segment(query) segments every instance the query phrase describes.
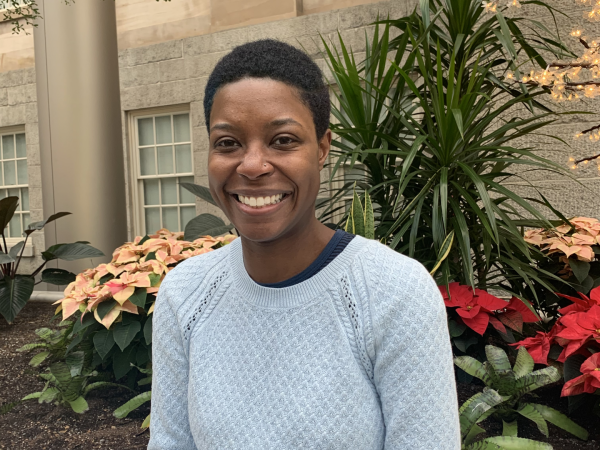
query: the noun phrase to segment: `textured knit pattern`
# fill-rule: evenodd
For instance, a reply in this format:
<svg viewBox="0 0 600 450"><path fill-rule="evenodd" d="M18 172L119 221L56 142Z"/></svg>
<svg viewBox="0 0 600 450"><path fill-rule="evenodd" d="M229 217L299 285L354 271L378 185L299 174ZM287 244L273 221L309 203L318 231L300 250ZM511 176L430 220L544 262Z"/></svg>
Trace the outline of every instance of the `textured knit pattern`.
<svg viewBox="0 0 600 450"><path fill-rule="evenodd" d="M444 303L434 282L422 265L377 243L356 236L334 260L311 278L291 287L277 289L260 286L251 279L245 270L240 239L219 250L189 259L170 272L161 285L153 320L153 387L150 450L266 450L299 449L358 450L460 450L460 436L452 360Z"/></svg>

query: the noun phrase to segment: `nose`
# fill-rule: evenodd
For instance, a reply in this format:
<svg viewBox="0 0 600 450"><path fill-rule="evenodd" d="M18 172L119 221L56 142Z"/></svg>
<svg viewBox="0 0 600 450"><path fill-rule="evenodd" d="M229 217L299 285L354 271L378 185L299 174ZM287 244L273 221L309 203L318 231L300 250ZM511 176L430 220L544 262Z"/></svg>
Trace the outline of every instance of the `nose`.
<svg viewBox="0 0 600 450"><path fill-rule="evenodd" d="M248 145L236 170L237 173L251 180L255 180L259 178L267 176L272 172L273 168L271 164L267 162L266 151L263 144L259 142L253 142Z"/></svg>

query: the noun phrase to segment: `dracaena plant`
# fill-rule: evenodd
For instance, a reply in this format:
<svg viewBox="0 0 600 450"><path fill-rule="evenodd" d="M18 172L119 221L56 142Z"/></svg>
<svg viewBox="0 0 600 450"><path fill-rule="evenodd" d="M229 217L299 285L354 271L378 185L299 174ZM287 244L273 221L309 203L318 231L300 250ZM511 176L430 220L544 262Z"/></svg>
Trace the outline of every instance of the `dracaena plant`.
<svg viewBox="0 0 600 450"><path fill-rule="evenodd" d="M560 380L560 375L556 367L547 367L533 372L534 361L525 348L520 348L515 363L512 367L504 350L494 346L488 345L485 349L488 361L482 363L468 356L455 357L455 364L470 375L480 379L487 387L501 396L501 400L487 409L485 418L491 417L503 422L503 435L516 437L518 429L517 422L519 418L525 418L534 422L541 433L548 437L549 433L547 421L585 441L588 436L588 432L563 414L548 406L528 402L525 395L539 388ZM481 427L477 426L468 431L472 438L485 431Z"/></svg>
<svg viewBox="0 0 600 450"><path fill-rule="evenodd" d="M6 239L7 228L19 204L19 198L15 196L10 196L0 200L0 234L1 238L0 247L0 313L9 324L13 322L16 316L25 305L33 292L37 276L41 273L41 281L58 285L67 284L76 276L63 269L44 269L45 265L50 261L58 259L69 261L87 258L103 257L104 253L85 242L78 242L66 244L55 244L42 253L43 263L30 274L17 274L28 239L35 232L43 229L45 225L69 214L68 212L60 212L52 215L45 220L32 223L25 227L24 239L9 249Z"/></svg>
<svg viewBox="0 0 600 450"><path fill-rule="evenodd" d="M517 139L540 130L557 118L537 100L546 91L541 87L515 86L504 82L507 69L518 70L516 60L546 67L542 51L556 55L567 52L557 39L528 19L505 17L500 10L495 15L484 17L480 0L423 0L419 12L403 18L384 21L376 27L372 40L366 37L366 54L358 60L340 38L334 44L323 41L326 61L330 68L336 101L331 109L336 121L330 126L338 138L334 142L331 180L339 179L339 167L359 167L365 179L357 184L368 191L374 205L375 237L394 249L417 259L431 270L435 267L449 235L454 234L453 243L435 276L442 282L456 281L480 288L499 288L520 296L535 279L545 286L560 280L531 264L543 255L523 242L521 226L553 226L536 207L536 200L524 198L509 186L510 179L524 181L514 174L516 167L567 173L563 167L536 154L536 149L517 147ZM322 220L331 220L339 210L339 203L353 187L346 182L342 188L333 190L329 207L323 210ZM537 48L530 46L523 36L524 26L536 35Z"/></svg>

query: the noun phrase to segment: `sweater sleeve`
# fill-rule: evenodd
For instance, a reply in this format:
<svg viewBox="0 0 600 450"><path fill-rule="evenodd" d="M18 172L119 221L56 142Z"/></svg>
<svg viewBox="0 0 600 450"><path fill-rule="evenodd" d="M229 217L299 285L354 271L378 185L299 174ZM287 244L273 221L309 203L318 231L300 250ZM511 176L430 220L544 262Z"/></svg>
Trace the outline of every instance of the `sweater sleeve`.
<svg viewBox="0 0 600 450"><path fill-rule="evenodd" d="M147 450L196 450L190 428L188 414L188 360L184 351L182 338L179 324L170 302L168 295L166 283L163 282L156 303L153 320L153 334L152 338L153 354L153 372L151 410L150 439Z"/></svg>
<svg viewBox="0 0 600 450"><path fill-rule="evenodd" d="M423 266L417 262L384 248L379 254L379 267L386 267L386 271L379 271L372 277L370 301L372 328L371 333L375 384L380 397L385 426L385 450L405 449L442 450L460 450L461 444L457 397L453 366L453 359L444 304L435 282Z"/></svg>

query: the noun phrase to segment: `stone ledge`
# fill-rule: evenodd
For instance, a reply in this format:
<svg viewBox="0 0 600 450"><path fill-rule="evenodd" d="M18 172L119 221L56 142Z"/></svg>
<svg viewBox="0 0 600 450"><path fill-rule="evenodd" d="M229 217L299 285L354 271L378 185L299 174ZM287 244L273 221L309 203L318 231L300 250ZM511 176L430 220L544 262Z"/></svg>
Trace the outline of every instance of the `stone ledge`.
<svg viewBox="0 0 600 450"><path fill-rule="evenodd" d="M182 45L182 40L176 40L174 41L169 41L145 47L133 48L127 49L126 56L129 66L133 66L172 59L180 58L183 56Z"/></svg>

